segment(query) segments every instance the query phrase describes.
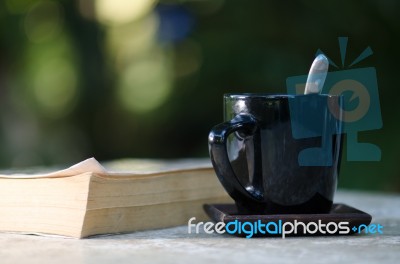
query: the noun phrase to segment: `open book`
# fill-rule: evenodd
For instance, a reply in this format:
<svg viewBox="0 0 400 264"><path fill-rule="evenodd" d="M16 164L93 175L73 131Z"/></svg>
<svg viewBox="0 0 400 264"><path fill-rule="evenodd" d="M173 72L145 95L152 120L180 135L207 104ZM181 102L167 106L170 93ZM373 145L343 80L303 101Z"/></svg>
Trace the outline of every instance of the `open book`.
<svg viewBox="0 0 400 264"><path fill-rule="evenodd" d="M121 233L183 225L192 217L196 217L198 221L207 219L202 207L203 203L215 203L232 202L218 181L210 162L205 159L197 159L170 161L144 160L124 160L106 163L103 168L93 157L64 170L45 174L26 174L0 175L0 231L17 232L32 234L52 234L80 238L101 234Z"/></svg>

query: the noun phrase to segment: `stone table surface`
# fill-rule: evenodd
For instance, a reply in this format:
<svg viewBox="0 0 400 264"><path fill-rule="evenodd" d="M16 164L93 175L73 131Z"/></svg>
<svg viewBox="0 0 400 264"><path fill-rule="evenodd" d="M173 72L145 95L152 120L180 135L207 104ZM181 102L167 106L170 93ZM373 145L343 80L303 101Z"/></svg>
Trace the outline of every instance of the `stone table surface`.
<svg viewBox="0 0 400 264"><path fill-rule="evenodd" d="M76 264L85 263L94 263L98 264L109 263L214 263L218 261L225 263L353 263L399 263L400 255L400 195L339 190L335 198L335 202L342 202L369 213L373 218L372 222L383 225L383 234L360 234L349 236L329 236L321 237L257 238L247 239L233 237L229 235L208 234L204 233L196 234L188 234L186 226L121 235L103 236L80 240L57 237L46 237L27 235L0 233L0 263L72 263Z"/></svg>

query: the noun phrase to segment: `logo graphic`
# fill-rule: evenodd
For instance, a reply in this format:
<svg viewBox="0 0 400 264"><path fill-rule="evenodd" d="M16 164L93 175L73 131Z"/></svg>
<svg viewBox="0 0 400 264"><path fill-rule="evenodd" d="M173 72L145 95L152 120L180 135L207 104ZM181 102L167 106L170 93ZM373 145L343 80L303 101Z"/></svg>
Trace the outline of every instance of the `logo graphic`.
<svg viewBox="0 0 400 264"><path fill-rule="evenodd" d="M352 229L353 233L378 234L383 234L383 226L379 224L373 224L367 225L363 224L352 226L347 221L323 223L321 220L305 222L295 220L292 222L285 222L281 220L265 222L260 220L254 221L247 221L241 222L237 219L227 223L221 222L214 223L212 222L204 222L192 223L197 219L193 217L188 220L188 234L192 233L193 230L195 234L201 233L200 229L207 234L214 234L212 233L222 234L226 233L236 235L243 235L247 238L260 235L280 235L283 239L288 235L307 235L320 234L325 235L350 234Z"/></svg>
<svg viewBox="0 0 400 264"><path fill-rule="evenodd" d="M372 67L348 69L373 54L372 49L368 47L355 59L346 67L345 61L348 37L339 37L339 43L341 58L341 69L337 71L328 72L327 77L321 94L338 95L342 95L343 99L343 103L338 101L333 104L325 102L325 108L329 108L329 113L324 116L318 118L329 118L332 116L340 121L343 126L343 131L347 136L347 161L381 161L381 151L379 147L371 143L364 143L358 142L358 132L379 129L382 127L382 121L376 73L375 68ZM327 166L331 165L332 157L325 157L319 161L315 162L318 152L313 148L300 152L299 157L299 164L303 166ZM299 128L299 124L296 119L292 119L293 138L301 139L324 135L330 137L338 131L338 129L330 128L323 130L319 129L320 134L314 132L318 130L313 129L313 133L306 129ZM307 77L307 75L288 77L286 83L288 94L303 94ZM309 122L314 122L314 127L320 120L323 123L321 119L315 119L316 113L308 113L305 111L308 115ZM291 116L299 115L293 111L298 111L298 107L289 102L290 106ZM340 68L327 56L330 65L338 69ZM321 148L331 147L328 145L324 147L324 143L331 141L322 139ZM322 50L318 50L316 55L322 54ZM340 112L344 113L341 118ZM339 107L342 111L337 111Z"/></svg>

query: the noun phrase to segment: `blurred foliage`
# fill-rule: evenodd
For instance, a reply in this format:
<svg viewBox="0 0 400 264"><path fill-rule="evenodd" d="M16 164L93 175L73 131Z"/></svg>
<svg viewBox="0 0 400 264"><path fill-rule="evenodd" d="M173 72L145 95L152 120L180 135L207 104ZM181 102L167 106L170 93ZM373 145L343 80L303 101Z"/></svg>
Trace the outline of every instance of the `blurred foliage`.
<svg viewBox="0 0 400 264"><path fill-rule="evenodd" d="M400 129L400 111L396 109L396 82L399 57L400 35L399 2L394 0L374 1L309 1L171 0L167 1L145 0L96 0L62 1L4 0L0 5L0 167L19 167L73 163L90 156L102 160L129 157L171 158L207 156L207 136L211 127L222 121L222 95L227 92L260 92L285 93L285 79L290 76L306 74L317 50L321 49L335 61L340 61L337 37L349 36L347 58L354 59L369 45L375 54L356 66L358 67L376 66L384 127L379 130L360 133L359 140L379 145L383 153L381 162L347 162L344 154L340 182L341 187L394 191L400 191L399 135Z"/></svg>

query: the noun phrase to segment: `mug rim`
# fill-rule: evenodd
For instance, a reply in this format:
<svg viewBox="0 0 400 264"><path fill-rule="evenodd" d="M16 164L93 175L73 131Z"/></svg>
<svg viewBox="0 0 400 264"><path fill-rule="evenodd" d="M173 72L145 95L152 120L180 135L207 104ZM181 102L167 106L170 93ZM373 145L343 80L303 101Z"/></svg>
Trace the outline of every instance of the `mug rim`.
<svg viewBox="0 0 400 264"><path fill-rule="evenodd" d="M225 93L224 98L244 99L245 98L255 98L276 99L281 99L294 98L308 96L331 97L341 97L342 95L322 94L306 94L308 95L302 94L289 94L269 93Z"/></svg>

